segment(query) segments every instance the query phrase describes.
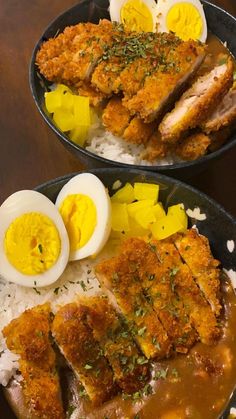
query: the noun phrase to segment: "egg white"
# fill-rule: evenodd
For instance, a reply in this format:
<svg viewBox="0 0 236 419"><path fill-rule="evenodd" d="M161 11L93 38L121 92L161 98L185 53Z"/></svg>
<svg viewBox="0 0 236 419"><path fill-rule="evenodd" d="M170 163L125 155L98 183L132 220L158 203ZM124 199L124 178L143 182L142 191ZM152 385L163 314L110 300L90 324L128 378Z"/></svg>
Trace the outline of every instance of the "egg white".
<svg viewBox="0 0 236 419"><path fill-rule="evenodd" d="M79 194L87 195L93 202L96 208L97 216L97 223L92 235L86 244L78 250L70 252L69 260L79 260L98 253L102 249L109 237L111 229L111 208L110 199L103 183L95 175L88 173L82 173L72 178L61 190L56 200L56 205L59 209L64 200L68 195Z"/></svg>
<svg viewBox="0 0 236 419"><path fill-rule="evenodd" d="M121 10L124 5L127 1L128 0L110 0L110 5L109 9L110 13L111 21L113 21L121 23ZM153 31L155 31L157 18L157 5L155 1L153 0L142 0L142 1L148 8L152 15L153 21Z"/></svg>
<svg viewBox="0 0 236 419"><path fill-rule="evenodd" d="M62 274L68 262L69 256L69 239L63 221L59 212L53 203L44 195L38 192L30 190L22 190L13 194L4 201L0 208L0 275L6 280L27 287L41 287L49 285L55 282ZM53 222L57 229L61 240L61 252L55 264L49 269L41 274L33 275L26 275L20 272L10 264L4 250L4 241L6 232L12 222L17 218L29 212L35 212L40 213L48 217Z"/></svg>
<svg viewBox="0 0 236 419"><path fill-rule="evenodd" d="M189 3L196 7L196 8L201 16L202 21L203 25L203 31L201 36L199 40L203 42L206 42L207 36L207 24L203 7L200 1L198 0L158 0L156 11L157 11L157 28L158 32L169 32L169 31L166 24L166 20L169 10L175 5L179 3Z"/></svg>

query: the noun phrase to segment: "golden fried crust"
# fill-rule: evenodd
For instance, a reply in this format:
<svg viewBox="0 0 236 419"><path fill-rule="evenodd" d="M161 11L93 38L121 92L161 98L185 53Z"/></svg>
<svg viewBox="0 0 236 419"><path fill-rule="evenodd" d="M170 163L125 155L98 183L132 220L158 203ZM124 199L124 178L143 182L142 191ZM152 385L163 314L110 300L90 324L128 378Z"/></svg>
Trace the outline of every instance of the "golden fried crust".
<svg viewBox="0 0 236 419"><path fill-rule="evenodd" d="M113 382L113 373L102 353L101 349L93 337L92 331L86 322L86 314L83 309L75 303L64 305L56 314L52 326L53 335L61 351L76 375L82 383L89 397L94 405L98 405L110 399L116 393L116 388Z"/></svg>
<svg viewBox="0 0 236 419"><path fill-rule="evenodd" d="M173 243L178 235L170 239L163 240L157 243L157 251L160 258L165 267L170 270L172 286L175 292L183 303L185 309L192 325L197 331L201 341L206 344L213 344L219 337L220 331L217 324L217 319L210 306L202 294L194 279L188 266L182 262L180 255Z"/></svg>
<svg viewBox="0 0 236 419"><path fill-rule="evenodd" d="M134 114L137 113L146 122L150 122L157 118L163 109L163 106L167 104L168 101L175 99L175 95L180 87L199 67L205 55L205 48L194 41L186 41L188 42L183 42L175 48L171 49L167 55L165 64L157 66L157 70L150 76L145 79L144 87L139 90L137 94L129 100L124 100L124 104L130 112Z"/></svg>
<svg viewBox="0 0 236 419"><path fill-rule="evenodd" d="M174 282L176 289L176 291L183 302L190 319L193 326L197 331L199 335L201 342L208 345L212 345L219 339L220 335L220 330L218 326L216 317L210 307L210 306L202 295L197 285L193 279L191 272L186 264L179 264L177 274L175 275Z"/></svg>
<svg viewBox="0 0 236 419"><path fill-rule="evenodd" d="M151 136L155 128L155 124L153 123L147 124L143 122L140 118L136 117L134 117L131 121L128 126L125 130L123 134L123 138L128 142L135 144L146 144Z"/></svg>
<svg viewBox="0 0 236 419"><path fill-rule="evenodd" d="M166 115L160 125L159 128L163 142L175 143L190 129L199 126L214 107L216 102L220 101L233 84L233 63L230 58L227 63L221 66L217 66L209 73L199 78L190 89L185 92L175 106L174 110Z"/></svg>
<svg viewBox="0 0 236 419"><path fill-rule="evenodd" d="M112 292L121 311L128 323L128 325L136 341L147 358L162 358L169 355L170 347L170 342L166 333L151 305L144 296L142 286L136 271L136 257L134 261L129 255L122 252L120 255L98 264L96 268L97 277L103 286ZM142 309L142 315L137 315L141 307Z"/></svg>
<svg viewBox="0 0 236 419"><path fill-rule="evenodd" d="M91 106L96 107L94 108L101 106L103 103L107 98L104 94L98 91L88 82L83 81L82 83L81 81L72 86L71 86L76 93L82 96L89 97L89 101Z"/></svg>
<svg viewBox="0 0 236 419"><path fill-rule="evenodd" d="M206 135L204 133L200 132L201 133L196 133L189 136L176 145L175 152L178 156L185 160L195 160L203 156L207 153L208 148L211 143L211 139Z"/></svg>
<svg viewBox="0 0 236 419"><path fill-rule="evenodd" d="M102 117L102 119L104 127L115 135L120 136L122 136L126 128L129 124L129 122L131 118L129 111L122 105L122 103L121 99L117 97L113 97L109 102L104 111Z"/></svg>
<svg viewBox="0 0 236 419"><path fill-rule="evenodd" d="M150 76L156 69L159 64L164 60L171 48L173 48L181 42L174 34L160 33L152 34L148 33L143 35L143 44L145 47L144 57L140 57L129 63L127 65L114 82L113 88L115 93L122 91L126 100L130 99L134 95L143 87L146 77Z"/></svg>
<svg viewBox="0 0 236 419"><path fill-rule="evenodd" d="M93 73L91 81L94 86L99 90L105 94L110 95L113 93L113 86L115 81L118 76L119 72L124 68L124 63L122 63L119 57L111 57L113 58L108 61L110 62L101 62L95 69Z"/></svg>
<svg viewBox="0 0 236 419"><path fill-rule="evenodd" d="M201 124L201 128L202 128L204 132L208 133L215 132L224 128L228 127L236 122L236 89L229 91L210 116L210 117Z"/></svg>
<svg viewBox="0 0 236 419"><path fill-rule="evenodd" d="M159 132L157 131L153 133L151 137L148 141L146 145L145 151L142 154L142 159L147 160L151 162L155 161L158 158L162 158L166 156L168 150L166 144L161 141L161 137Z"/></svg>
<svg viewBox="0 0 236 419"><path fill-rule="evenodd" d="M82 23L77 25L71 30L67 29L57 37L46 41L41 47L36 56L36 62L41 73L50 81L68 83L71 85L81 80L88 79L98 60L104 52L106 46L111 43L114 32L112 23L106 20L102 20L99 25L88 23Z"/></svg>
<svg viewBox="0 0 236 419"><path fill-rule="evenodd" d="M93 297L80 300L80 304L86 308L87 321L93 332L93 337L97 340L104 351L104 354L108 360L113 370L115 380L120 387L127 393L132 393L142 388L149 378L149 371L148 360L141 354L128 331L128 330L124 322L120 319L112 306L108 303L108 299L105 297Z"/></svg>
<svg viewBox="0 0 236 419"><path fill-rule="evenodd" d="M50 306L47 304L25 311L19 318L13 320L9 325L4 328L3 333L9 349L20 355L20 370L23 377L23 393L30 411L34 417L38 417L42 419L61 419L65 417L61 400L59 378L56 369L56 359L54 351L52 348L49 336L50 328Z"/></svg>
<svg viewBox="0 0 236 419"><path fill-rule="evenodd" d="M154 308L157 314L177 352L186 353L196 340L197 335L191 324L187 313L182 302L175 293L173 279L175 275L175 270L176 266L174 258L172 254L175 249L172 244L166 244L162 252L165 257L161 260L159 254L159 249L163 244L156 241L148 243L139 239L134 238L126 241L123 246L123 252L128 255L131 260L136 263L137 273L140 279L143 288L147 296L151 301Z"/></svg>
<svg viewBox="0 0 236 419"><path fill-rule="evenodd" d="M196 282L202 291L216 315L220 314L221 306L219 299L220 281L219 277L220 275L220 270L218 269L219 261L213 258L210 248L208 239L201 235L200 236L194 228L179 236L175 241L175 243L180 254L183 259L189 267L194 277Z"/></svg>

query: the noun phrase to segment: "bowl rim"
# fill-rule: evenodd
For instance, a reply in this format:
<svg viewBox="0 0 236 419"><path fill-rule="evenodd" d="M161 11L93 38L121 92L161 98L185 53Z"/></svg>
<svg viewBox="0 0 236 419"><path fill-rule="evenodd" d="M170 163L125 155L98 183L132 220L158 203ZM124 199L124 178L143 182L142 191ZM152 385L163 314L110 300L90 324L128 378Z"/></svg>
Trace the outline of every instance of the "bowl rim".
<svg viewBox="0 0 236 419"><path fill-rule="evenodd" d="M205 164L210 161L218 158L236 145L236 132L230 141L227 142L217 150L197 159L198 160L180 162L178 163L160 165L142 165L120 162L103 157L96 154L75 143L54 125L52 121L40 104L38 98L34 79L38 72L36 67L35 60L37 52L45 37L45 34L57 20L61 19L64 15L72 11L82 5L90 2L90 0L81 0L80 2L62 12L51 21L43 31L39 39L35 45L31 57L29 68L29 82L31 93L37 108L44 120L50 127L60 140L62 142L69 147L75 150L76 153L81 153L86 158L94 159L98 161L103 165L110 165L116 167L118 166L124 168L142 170L156 171L160 170L161 172L170 174L176 170L185 169L190 169L199 166L203 163ZM236 18L224 9L206 0L200 0L202 4L211 7L216 10L225 15L233 21L236 27Z"/></svg>
<svg viewBox="0 0 236 419"><path fill-rule="evenodd" d="M99 176L99 174L107 174L109 177L109 173L117 173L117 180L125 171L133 175L145 176L149 177L153 177L158 181L183 188L196 194L213 206L227 218L232 224L236 229L236 218L232 215L220 204L212 198L207 195L196 188L184 182L154 171L137 169L125 170L120 167L109 168L92 168L82 170L77 172L69 173L65 175L52 179L43 183L39 185L34 188L36 191L40 191L64 181L69 181L73 177L81 173L92 173Z"/></svg>

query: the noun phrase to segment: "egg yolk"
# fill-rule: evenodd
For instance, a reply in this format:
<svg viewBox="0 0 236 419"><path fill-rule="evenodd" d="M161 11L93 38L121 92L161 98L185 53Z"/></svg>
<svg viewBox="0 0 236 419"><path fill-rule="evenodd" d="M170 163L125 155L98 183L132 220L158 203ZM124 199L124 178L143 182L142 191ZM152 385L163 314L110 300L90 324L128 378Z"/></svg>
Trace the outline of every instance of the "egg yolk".
<svg viewBox="0 0 236 419"><path fill-rule="evenodd" d="M193 39L193 40L200 39L203 31L203 24L201 15L198 10L195 6L191 4L186 2L182 2L175 5L170 9L166 19L166 24L169 31L175 32L177 36L179 36L182 40L186 40Z"/></svg>
<svg viewBox="0 0 236 419"><path fill-rule="evenodd" d="M71 251L75 251L81 248L88 242L92 235L95 229L97 222L97 213L96 208L92 200L88 196L81 194L74 194L72 195L68 195L63 202L59 210L63 219L64 223L66 227L69 238Z"/></svg>
<svg viewBox="0 0 236 419"><path fill-rule="evenodd" d="M46 216L40 213L33 212L27 213L15 219L9 226L5 235L4 244L5 253L12 266L24 275L36 275L45 272L53 266L59 257L61 250L61 240L57 229L53 222Z"/></svg>
<svg viewBox="0 0 236 419"><path fill-rule="evenodd" d="M126 29L137 32L144 31L150 32L153 31L153 18L151 13L149 9L145 3L141 0L127 0L121 9L120 13L121 21L124 25Z"/></svg>

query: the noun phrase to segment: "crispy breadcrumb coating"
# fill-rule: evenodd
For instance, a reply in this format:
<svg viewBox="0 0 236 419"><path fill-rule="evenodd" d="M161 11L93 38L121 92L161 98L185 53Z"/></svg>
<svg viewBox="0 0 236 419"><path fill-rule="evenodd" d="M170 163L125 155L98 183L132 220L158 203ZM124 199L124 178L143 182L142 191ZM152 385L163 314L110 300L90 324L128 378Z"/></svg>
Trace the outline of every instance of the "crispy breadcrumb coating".
<svg viewBox="0 0 236 419"><path fill-rule="evenodd" d="M86 313L83 308L74 303L70 303L60 308L56 314L52 326L52 333L62 353L78 378L83 385L90 399L94 405L98 405L110 399L116 392L116 387L113 381L113 373L106 359L103 355L103 352L93 337L92 331L86 321Z"/></svg>
<svg viewBox="0 0 236 419"><path fill-rule="evenodd" d="M56 367L56 356L51 344L49 333L50 333L50 304L44 304L27 310L16 319L12 320L3 330L3 334L6 339L6 342L9 349L20 355L20 371L23 377L22 387L25 400L30 412L32 416L42 419L61 419L65 418L62 405L59 378Z"/></svg>

